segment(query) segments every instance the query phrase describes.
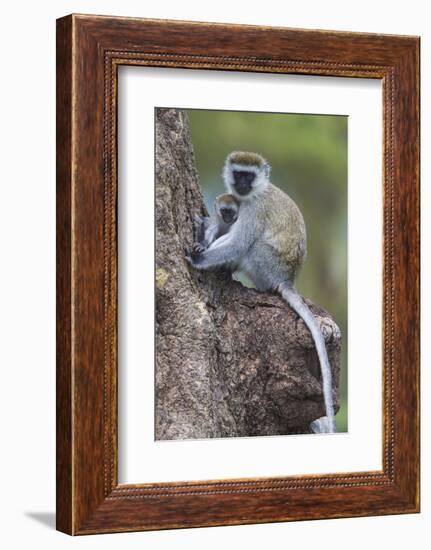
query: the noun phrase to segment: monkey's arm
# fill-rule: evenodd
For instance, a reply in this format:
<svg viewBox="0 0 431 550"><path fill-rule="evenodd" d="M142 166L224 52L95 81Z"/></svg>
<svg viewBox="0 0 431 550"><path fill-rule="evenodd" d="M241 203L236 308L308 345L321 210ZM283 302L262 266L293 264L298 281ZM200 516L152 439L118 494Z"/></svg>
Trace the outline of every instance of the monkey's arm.
<svg viewBox="0 0 431 550"><path fill-rule="evenodd" d="M241 258L244 252L242 243L232 237L232 233L224 235L212 243L209 248L200 253L193 253L188 259L193 267L204 270L236 262Z"/></svg>
<svg viewBox="0 0 431 550"><path fill-rule="evenodd" d="M195 253L199 253L202 252L210 246L221 234L219 224L216 219L215 221L213 216L209 217L205 217L195 216L195 230L197 241L194 246Z"/></svg>
<svg viewBox="0 0 431 550"><path fill-rule="evenodd" d="M218 225L212 224L211 223L207 229L206 228L205 234L204 241L201 243L207 248L216 240L219 233L219 229Z"/></svg>

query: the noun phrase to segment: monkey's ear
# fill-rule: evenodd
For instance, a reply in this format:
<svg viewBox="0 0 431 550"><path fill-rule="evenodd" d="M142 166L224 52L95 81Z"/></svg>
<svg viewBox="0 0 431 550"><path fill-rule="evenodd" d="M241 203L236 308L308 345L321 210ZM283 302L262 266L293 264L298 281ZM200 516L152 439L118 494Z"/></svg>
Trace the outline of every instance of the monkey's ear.
<svg viewBox="0 0 431 550"><path fill-rule="evenodd" d="M263 166L263 169L265 177L269 179L270 176L270 172L271 170L270 166L266 161Z"/></svg>

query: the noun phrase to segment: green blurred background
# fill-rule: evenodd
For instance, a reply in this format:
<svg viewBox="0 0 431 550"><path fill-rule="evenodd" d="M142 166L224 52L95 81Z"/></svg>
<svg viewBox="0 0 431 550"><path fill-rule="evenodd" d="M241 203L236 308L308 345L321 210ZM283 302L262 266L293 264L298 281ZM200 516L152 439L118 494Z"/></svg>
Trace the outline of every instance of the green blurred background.
<svg viewBox="0 0 431 550"><path fill-rule="evenodd" d="M232 150L256 151L266 158L271 166L271 181L286 192L296 202L303 214L307 228L307 259L295 285L299 292L327 310L334 318L342 332L341 407L337 417L337 431L347 431L347 195L347 116L264 113L227 111L187 110L198 171L206 205L211 212L214 198L224 190L221 174L225 158ZM246 280L242 278L242 283L249 284Z"/></svg>

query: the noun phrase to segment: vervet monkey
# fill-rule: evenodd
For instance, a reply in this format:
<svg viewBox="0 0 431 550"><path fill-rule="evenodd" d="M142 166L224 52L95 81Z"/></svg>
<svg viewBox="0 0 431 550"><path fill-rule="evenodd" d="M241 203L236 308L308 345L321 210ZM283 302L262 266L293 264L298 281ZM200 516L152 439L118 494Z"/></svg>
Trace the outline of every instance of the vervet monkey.
<svg viewBox="0 0 431 550"><path fill-rule="evenodd" d="M289 196L270 182L270 166L263 157L255 153L235 151L229 154L224 164L223 177L227 191L236 198L239 204L238 218L227 233L216 239L206 250L192 253L189 261L195 268L205 270L224 265L233 266L247 275L260 291L277 291L295 312L302 318L312 335L320 362L326 416L313 422L311 426L313 431L336 432L332 391L332 376L324 339L318 323L308 307L294 288L294 281L305 259L306 253L306 230L303 217L298 207Z"/></svg>
<svg viewBox="0 0 431 550"><path fill-rule="evenodd" d="M227 233L238 218L239 202L232 194L222 194L215 198L213 211L209 217L204 217L196 216L195 220L198 230L198 236L199 242L194 245L194 252L201 252L204 250L217 239Z"/></svg>

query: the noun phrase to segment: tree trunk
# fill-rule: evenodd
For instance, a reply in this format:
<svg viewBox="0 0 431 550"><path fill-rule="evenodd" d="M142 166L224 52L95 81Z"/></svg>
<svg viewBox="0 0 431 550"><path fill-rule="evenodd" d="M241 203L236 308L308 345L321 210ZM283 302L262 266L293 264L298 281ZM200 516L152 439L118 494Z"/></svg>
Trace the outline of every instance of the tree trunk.
<svg viewBox="0 0 431 550"><path fill-rule="evenodd" d="M311 335L305 325L280 297L246 288L232 279L229 271L199 272L189 266L185 258L193 244L193 219L195 214L206 214L199 184L186 113L173 109L156 109L156 440L211 438L308 433L311 421L324 415L320 370ZM326 312L307 301L323 330L333 373L333 392L337 410L341 336L338 327Z"/></svg>

